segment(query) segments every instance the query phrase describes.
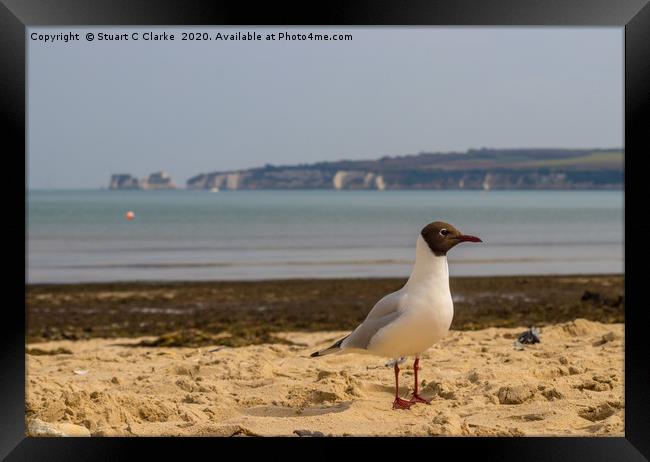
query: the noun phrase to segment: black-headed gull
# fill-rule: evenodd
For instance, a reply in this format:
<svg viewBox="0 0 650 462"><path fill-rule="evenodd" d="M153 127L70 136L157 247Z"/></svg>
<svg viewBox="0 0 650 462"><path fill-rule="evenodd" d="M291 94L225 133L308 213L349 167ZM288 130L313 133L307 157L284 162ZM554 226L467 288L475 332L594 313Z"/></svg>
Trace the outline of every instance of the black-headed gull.
<svg viewBox="0 0 650 462"><path fill-rule="evenodd" d="M355 330L326 349L313 353L312 358L334 353L362 353L394 358L395 386L395 398L392 409L408 409L415 403L431 403L418 395L418 380L419 356L444 336L449 330L453 316L453 304L449 283L447 252L461 242L483 242L477 237L463 234L452 225L442 222L433 222L423 228L417 240L415 262L410 276L405 285L399 290L387 295L377 302L365 319ZM409 356L414 356L414 370L415 380L413 396L409 401L400 398L398 392L400 359Z"/></svg>

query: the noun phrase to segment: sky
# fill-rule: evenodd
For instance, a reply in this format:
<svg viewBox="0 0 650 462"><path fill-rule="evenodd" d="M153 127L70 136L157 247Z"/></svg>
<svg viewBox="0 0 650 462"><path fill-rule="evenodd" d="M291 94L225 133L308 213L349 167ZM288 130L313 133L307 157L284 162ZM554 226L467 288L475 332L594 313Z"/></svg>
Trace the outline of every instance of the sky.
<svg viewBox="0 0 650 462"><path fill-rule="evenodd" d="M165 169L180 187L190 177L202 172L243 169L267 164L282 165L344 159L367 159L423 152L463 151L475 148L518 148L549 147L568 148L623 147L623 50L623 28L520 28L396 27L320 28L298 27L191 27L66 28L36 27L28 29L28 188L106 188L111 173L130 173L138 178ZM273 40L249 41L181 41L182 31L215 34L253 31L263 35L282 32L352 34L352 41ZM176 41L86 41L86 33L163 33L174 33ZM31 34L58 34L69 32L79 33L80 41L50 42L29 39Z"/></svg>

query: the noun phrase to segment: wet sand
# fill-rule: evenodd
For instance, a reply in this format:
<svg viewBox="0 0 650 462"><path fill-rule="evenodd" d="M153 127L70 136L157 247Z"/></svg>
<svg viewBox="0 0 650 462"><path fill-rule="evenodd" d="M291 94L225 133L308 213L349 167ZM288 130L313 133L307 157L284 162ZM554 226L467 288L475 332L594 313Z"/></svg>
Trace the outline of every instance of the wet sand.
<svg viewBox="0 0 650 462"><path fill-rule="evenodd" d="M195 346L214 343L214 336L219 337L218 343L230 346L239 346L277 341L276 332L340 330L352 329L363 320L373 305L384 295L400 288L406 279L323 279L244 282L117 283L109 284L29 285L26 293L28 342L68 339L162 336L157 344L161 346ZM488 327L541 326L582 318L607 323L624 322L624 279L622 275L587 276L465 277L451 279L450 284L454 300L455 312L452 328L458 330L474 330Z"/></svg>

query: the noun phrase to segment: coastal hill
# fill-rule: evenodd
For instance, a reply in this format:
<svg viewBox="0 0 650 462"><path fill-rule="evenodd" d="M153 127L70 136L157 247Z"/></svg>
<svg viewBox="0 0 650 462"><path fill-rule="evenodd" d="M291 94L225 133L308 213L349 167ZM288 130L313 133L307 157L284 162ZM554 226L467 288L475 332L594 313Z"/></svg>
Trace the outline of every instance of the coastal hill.
<svg viewBox="0 0 650 462"><path fill-rule="evenodd" d="M236 171L220 171L198 174L187 181L187 189L225 190L252 189L328 189L351 190L450 189L622 189L624 182L624 154L622 149L599 149L579 150L557 149L478 149L465 152L429 153L389 157L383 157L377 160L346 160L286 166L267 165L263 167Z"/></svg>

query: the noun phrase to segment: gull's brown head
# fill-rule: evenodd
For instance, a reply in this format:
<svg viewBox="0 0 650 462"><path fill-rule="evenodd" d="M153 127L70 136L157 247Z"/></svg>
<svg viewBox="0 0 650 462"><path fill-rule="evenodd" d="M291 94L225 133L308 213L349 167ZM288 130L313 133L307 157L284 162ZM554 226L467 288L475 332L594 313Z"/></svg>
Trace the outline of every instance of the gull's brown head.
<svg viewBox="0 0 650 462"><path fill-rule="evenodd" d="M422 228L421 235L433 253L437 256L445 255L453 247L462 242L483 242L480 238L470 235L463 234L451 224L443 222L433 222Z"/></svg>

